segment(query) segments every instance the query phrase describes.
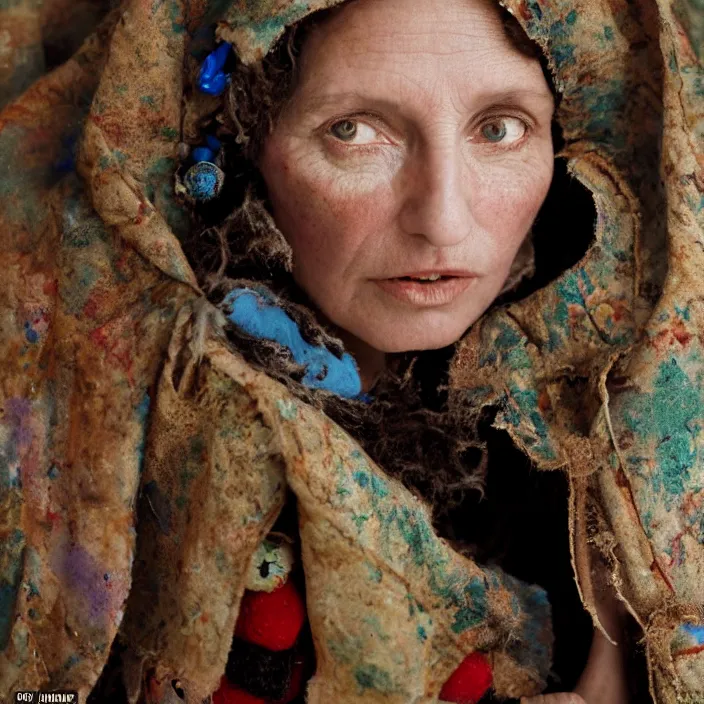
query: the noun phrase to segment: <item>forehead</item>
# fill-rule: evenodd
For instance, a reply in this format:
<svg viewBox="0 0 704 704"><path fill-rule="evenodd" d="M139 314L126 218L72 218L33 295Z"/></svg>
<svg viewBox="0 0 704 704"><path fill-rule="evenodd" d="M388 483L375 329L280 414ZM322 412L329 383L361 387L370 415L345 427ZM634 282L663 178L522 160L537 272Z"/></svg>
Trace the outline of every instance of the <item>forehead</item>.
<svg viewBox="0 0 704 704"><path fill-rule="evenodd" d="M312 100L333 89L337 93L351 92L380 93L390 90L431 93L460 91L461 95L494 92L514 93L529 90L550 95L539 62L524 55L511 43L496 5L490 0L352 0L311 32L305 41L301 58L299 89Z"/></svg>

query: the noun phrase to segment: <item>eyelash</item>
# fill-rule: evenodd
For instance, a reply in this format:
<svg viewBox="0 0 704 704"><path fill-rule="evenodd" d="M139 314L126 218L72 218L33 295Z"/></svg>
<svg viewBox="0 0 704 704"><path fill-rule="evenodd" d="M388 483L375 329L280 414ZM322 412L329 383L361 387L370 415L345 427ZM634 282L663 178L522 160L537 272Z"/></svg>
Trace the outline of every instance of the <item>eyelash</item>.
<svg viewBox="0 0 704 704"><path fill-rule="evenodd" d="M379 116L371 113L356 113L348 115L340 116L326 123L322 129L323 135L344 148L360 151L370 151L379 147L378 143L362 145L350 145L330 133L331 129L339 123L347 121L359 123L366 122L373 129L382 132L374 123L383 120ZM509 118L519 120L524 126L524 134L515 143L502 147L500 142L493 144L489 141L481 143L485 146L493 146L502 151L511 151L520 147L532 132L534 128L534 124L524 116L507 113L497 113L484 117L473 131L478 132L484 127L494 121ZM392 144L395 143L387 137Z"/></svg>

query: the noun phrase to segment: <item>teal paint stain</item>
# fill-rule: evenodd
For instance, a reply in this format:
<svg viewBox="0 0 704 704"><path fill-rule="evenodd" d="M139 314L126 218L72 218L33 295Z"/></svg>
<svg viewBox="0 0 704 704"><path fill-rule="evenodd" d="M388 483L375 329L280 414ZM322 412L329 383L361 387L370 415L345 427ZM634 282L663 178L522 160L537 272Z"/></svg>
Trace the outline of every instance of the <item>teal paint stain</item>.
<svg viewBox="0 0 704 704"><path fill-rule="evenodd" d="M374 663L360 665L354 669L354 676L361 692L368 690L372 690L384 694L393 694L397 689L394 685L390 675L387 671L380 668Z"/></svg>
<svg viewBox="0 0 704 704"><path fill-rule="evenodd" d="M658 470L651 477L651 488L658 494L664 493L668 507L685 492L685 485L696 462L696 441L704 422L704 405L698 384L693 383L681 367L677 359L673 358L659 365L657 374L653 382L654 390L652 394L635 395L626 401L623 417L627 428L643 439L653 438L656 442L655 455Z"/></svg>
<svg viewBox="0 0 704 704"><path fill-rule="evenodd" d="M562 68L570 66L575 63L575 45L570 40L577 18L576 10L572 10L564 19L553 22L550 26L547 33L550 41L550 51L556 64Z"/></svg>
<svg viewBox="0 0 704 704"><path fill-rule="evenodd" d="M698 76L694 80L693 86L695 95L700 98L704 97L704 79Z"/></svg>
<svg viewBox="0 0 704 704"><path fill-rule="evenodd" d="M358 452L359 465L349 470L355 483L365 495L371 509L363 530L365 539L374 540L374 547L382 554L388 553L388 546L401 539L408 548L407 552L397 551L388 558L415 579L423 579L432 597L433 608L445 609L452 620L452 627L456 634L485 624L490 614L490 591L507 589L511 593L515 593L521 610L518 620L517 641L521 643L521 659L542 671L547 667L549 640L545 634L549 621L549 606L541 606L538 602L548 603L540 588L524 585L495 569L482 569L480 574L469 575L464 566L453 561L449 550L436 536L422 506L406 506L387 490L389 496L381 496L374 490L373 471L363 463L365 458ZM432 622L409 593L408 598L409 618L414 621L413 627L429 628ZM521 627L532 636L537 633L541 641L537 643L522 639ZM369 672L361 674L372 679Z"/></svg>
<svg viewBox="0 0 704 704"><path fill-rule="evenodd" d="M676 314L685 321L689 321L691 317L691 311L689 305L682 307L675 305L674 308Z"/></svg>
<svg viewBox="0 0 704 704"><path fill-rule="evenodd" d="M420 625L418 625L416 631L417 636L419 641L423 643L427 641L428 637L428 635L424 627Z"/></svg>
<svg viewBox="0 0 704 704"><path fill-rule="evenodd" d="M381 569L369 562L365 561L365 566L368 572L369 580L376 584L380 584L382 582L383 576Z"/></svg>
<svg viewBox="0 0 704 704"><path fill-rule="evenodd" d="M525 444L530 447L534 453L538 453L548 460L556 460L557 454L552 445L547 424L538 406L539 401L538 392L533 389L521 389L513 384L509 389L509 395L505 397L500 405L502 418L514 427ZM528 425L524 428L524 421L528 421Z"/></svg>
<svg viewBox="0 0 704 704"><path fill-rule="evenodd" d="M171 28L173 33L178 36L185 31L185 26L180 4L181 3L171 0L169 8L169 17L171 21Z"/></svg>
<svg viewBox="0 0 704 704"><path fill-rule="evenodd" d="M60 473L58 468L54 463L49 469L47 472L47 476L52 480L53 480L57 479Z"/></svg>
<svg viewBox="0 0 704 704"><path fill-rule="evenodd" d="M437 566L439 559L434 545L435 539L434 532L423 515L403 505L400 510L401 516L396 520L399 532L409 547L412 560L418 566ZM443 556L440 560L444 562L448 559Z"/></svg>
<svg viewBox="0 0 704 704"><path fill-rule="evenodd" d="M353 475L355 482L362 488L367 488L369 485L369 475L365 472L360 471L356 471Z"/></svg>
<svg viewBox="0 0 704 704"><path fill-rule="evenodd" d="M539 21L543 18L543 13L541 8L539 4L536 0L529 0L526 4L534 19L534 21Z"/></svg>
<svg viewBox="0 0 704 704"><path fill-rule="evenodd" d="M494 342L494 348L500 353L501 359L501 363L513 371L531 368L532 364L531 360L526 350L526 341L525 337L503 321L499 321L500 331ZM494 362L499 361L496 356Z"/></svg>
<svg viewBox="0 0 704 704"><path fill-rule="evenodd" d="M671 72L676 73L678 72L678 63L676 55L674 51L670 53L668 61L668 67Z"/></svg>
<svg viewBox="0 0 704 704"><path fill-rule="evenodd" d="M176 128L170 127L163 127L160 132L161 136L169 140L174 140L178 138L180 134Z"/></svg>
<svg viewBox="0 0 704 704"><path fill-rule="evenodd" d="M360 470L353 472L353 479L362 489L370 488L372 494L377 497L383 498L388 496L389 491L387 483L375 475L374 473Z"/></svg>
<svg viewBox="0 0 704 704"><path fill-rule="evenodd" d="M358 532L361 532L363 528L365 522L369 520L369 516L366 514L358 514L353 512L352 519L355 524L357 528Z"/></svg>
<svg viewBox="0 0 704 704"><path fill-rule="evenodd" d="M451 628L453 632L459 634L482 623L485 619L488 611L488 605L487 590L483 580L473 577L464 589L464 596L466 600L466 605L461 608L456 612Z"/></svg>
<svg viewBox="0 0 704 704"><path fill-rule="evenodd" d="M78 276L78 285L83 289L88 296L95 283L101 279L101 274L99 270L87 262L80 265L77 272Z"/></svg>
<svg viewBox="0 0 704 704"><path fill-rule="evenodd" d="M608 41L612 41L614 38L614 33L613 28L609 26L605 26L604 29L604 36Z"/></svg>

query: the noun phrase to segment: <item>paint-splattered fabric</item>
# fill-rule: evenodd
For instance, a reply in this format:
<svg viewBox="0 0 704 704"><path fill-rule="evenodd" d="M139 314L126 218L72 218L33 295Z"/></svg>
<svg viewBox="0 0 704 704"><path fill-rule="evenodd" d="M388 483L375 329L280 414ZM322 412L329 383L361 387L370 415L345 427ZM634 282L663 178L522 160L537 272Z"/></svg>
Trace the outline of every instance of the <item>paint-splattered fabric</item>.
<svg viewBox="0 0 704 704"><path fill-rule="evenodd" d="M216 688L225 665L250 558L271 527L289 489L297 495L310 618L320 666L308 689L308 702L436 702L440 686L466 653L478 648L491 653L497 693L508 697L540 691L550 664L549 608L542 591L459 556L433 533L424 506L370 461L344 432L271 379L247 366L225 340L222 314L206 302L179 242L192 226L173 189L180 141L195 142L193 115L212 109L217 98L192 91L198 64L212 44L212 25L250 64L260 59L288 24L336 0L126 0L121 4L83 2L85 23L72 22L63 46L75 46L73 31L96 29L68 59L46 60L63 2L0 0L0 264L0 348L4 365L0 374L0 700L18 688L76 688L85 698L98 678L119 628L129 646L124 665L130 700L165 701L172 678L181 680L187 701L200 702ZM563 96L560 113L572 173L593 192L598 215L594 243L582 261L541 292L481 320L462 343L453 364L452 392L499 407L499 422L540 466L567 469L571 480L575 568L586 605L593 605L586 544L594 541L611 560L621 593L644 628L656 702L704 701L704 515L704 475L700 452L703 419L700 277L704 209L704 75L699 61L702 30L697 0L510 0L505 3L547 53Z"/></svg>
<svg viewBox="0 0 704 704"><path fill-rule="evenodd" d="M584 258L555 282L527 300L490 314L470 331L454 360L453 385L457 392L500 407L498 422L541 467L567 467L572 487L572 529L577 576L586 605L594 611L587 542L595 542L610 562L618 590L643 628L653 696L657 702L704 702L704 453L704 361L702 343L702 238L704 234L704 75L702 67L702 3L661 1L632 3L517 3L514 8L530 34L544 47L555 68L563 98L558 117L564 128L571 171L593 194L597 215L594 242Z"/></svg>

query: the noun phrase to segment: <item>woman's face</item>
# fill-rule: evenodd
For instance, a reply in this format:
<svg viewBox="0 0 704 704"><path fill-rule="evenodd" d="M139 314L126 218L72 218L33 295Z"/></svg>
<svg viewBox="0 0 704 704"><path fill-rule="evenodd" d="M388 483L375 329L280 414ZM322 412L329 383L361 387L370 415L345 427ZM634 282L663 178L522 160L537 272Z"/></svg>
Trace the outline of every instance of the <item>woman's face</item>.
<svg viewBox="0 0 704 704"><path fill-rule="evenodd" d="M548 191L554 169L551 130L553 99L538 62L521 54L508 40L493 2L478 0L353 0L331 16L306 39L300 59L300 76L293 96L263 148L260 164L277 223L294 252L294 278L326 317L350 338L379 351L392 352L438 348L455 342L495 299L507 277L512 263Z"/></svg>

